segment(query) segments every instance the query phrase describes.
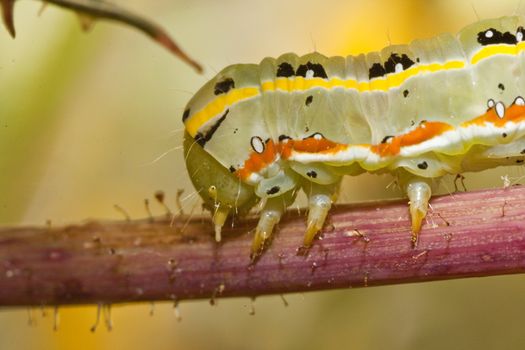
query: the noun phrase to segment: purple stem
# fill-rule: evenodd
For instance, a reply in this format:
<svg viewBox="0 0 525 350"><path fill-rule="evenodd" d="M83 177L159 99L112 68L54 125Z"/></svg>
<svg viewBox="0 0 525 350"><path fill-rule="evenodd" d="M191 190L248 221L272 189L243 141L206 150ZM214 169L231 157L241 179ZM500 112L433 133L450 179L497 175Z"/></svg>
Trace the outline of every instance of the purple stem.
<svg viewBox="0 0 525 350"><path fill-rule="evenodd" d="M305 219L304 214L291 213L285 217L271 245L254 265L250 263L249 253L252 236L249 232L255 225L255 219L246 220L225 231L223 243L214 243L212 226L208 219L180 217L175 219L172 227L168 219L109 222L95 222L54 228L12 227L0 228L0 305L46 305L92 303L115 303L145 300L175 300L229 296L255 296L267 294L369 286L468 277L518 273L525 272L525 187L509 188L456 194L434 198L432 202L433 209L423 227L417 248L411 248L409 219L406 201L363 205L338 205L333 212L322 236L308 252L296 249L301 245Z"/></svg>

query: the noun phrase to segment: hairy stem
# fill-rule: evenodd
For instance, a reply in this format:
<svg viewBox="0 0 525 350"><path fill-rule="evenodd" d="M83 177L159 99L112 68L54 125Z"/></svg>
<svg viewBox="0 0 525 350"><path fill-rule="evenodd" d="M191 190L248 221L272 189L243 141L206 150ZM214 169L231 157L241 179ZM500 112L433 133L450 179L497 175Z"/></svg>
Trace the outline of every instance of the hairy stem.
<svg viewBox="0 0 525 350"><path fill-rule="evenodd" d="M413 250L410 239L410 224L406 202L359 205L340 205L333 209L321 240L317 240L309 251L298 251L305 229L305 215L296 213L286 215L271 245L255 264L250 263L251 230L256 222L249 219L235 224L235 228L225 229L222 242L216 243L213 237L213 226L209 219L178 217L173 220L165 219L107 222L92 222L64 227L0 227L0 305L47 305L89 303L114 303L144 300L175 300L229 296L255 296L267 294L369 286L490 275L520 273L525 272L525 188L513 188L456 194L434 198L427 222L423 226L418 246Z"/></svg>

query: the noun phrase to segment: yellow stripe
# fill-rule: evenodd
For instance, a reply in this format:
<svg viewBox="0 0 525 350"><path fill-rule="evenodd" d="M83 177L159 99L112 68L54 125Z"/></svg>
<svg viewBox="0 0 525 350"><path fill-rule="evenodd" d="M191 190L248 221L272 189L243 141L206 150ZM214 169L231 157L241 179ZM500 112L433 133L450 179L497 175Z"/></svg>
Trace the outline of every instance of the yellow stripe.
<svg viewBox="0 0 525 350"><path fill-rule="evenodd" d="M366 81L359 81L352 79L345 80L338 78L328 80L321 78L311 78L307 79L303 77L283 78L277 78L272 81L262 82L261 89L254 87L241 88L230 90L227 94L218 96L201 110L190 117L185 123L186 129L191 136L195 137L199 128L211 119L215 117L234 104L251 98L260 94L260 92L277 91L291 92L298 91L303 91L319 87L329 89L339 88L354 89L360 92L377 91L384 91L401 86L406 80L423 72L436 72L446 70L461 69L466 66L465 61L454 60L444 63L434 63L422 65L415 65L402 72L389 74L387 76ZM484 47L475 54L471 60L472 66L482 60L497 54L516 55L525 50L525 42L521 42L516 45L499 44Z"/></svg>
<svg viewBox="0 0 525 350"><path fill-rule="evenodd" d="M484 59L500 54L501 55L516 55L525 49L525 42L521 42L516 45L502 44L486 46L484 47L473 56L471 60L471 64L473 65Z"/></svg>
<svg viewBox="0 0 525 350"><path fill-rule="evenodd" d="M460 69L465 67L465 62L456 60L447 62L443 64L436 63L414 66L402 72L389 74L385 77L374 79L370 81L357 81L353 79L343 80L339 78L333 78L329 80L321 78L313 78L307 79L303 77L285 78L276 78L275 80L263 82L260 89L264 92L273 91L282 91L286 92L303 91L318 87L329 89L340 87L348 89L355 89L360 92L373 91L387 91L392 88L398 87L404 83L408 78L418 75L424 72L433 72L452 69Z"/></svg>
<svg viewBox="0 0 525 350"><path fill-rule="evenodd" d="M190 117L185 124L186 129L191 136L195 137L199 128L211 119L221 113L227 108L238 102L245 100L260 94L259 88L255 87L245 87L247 88L242 88L230 90L227 94L219 95L202 109Z"/></svg>

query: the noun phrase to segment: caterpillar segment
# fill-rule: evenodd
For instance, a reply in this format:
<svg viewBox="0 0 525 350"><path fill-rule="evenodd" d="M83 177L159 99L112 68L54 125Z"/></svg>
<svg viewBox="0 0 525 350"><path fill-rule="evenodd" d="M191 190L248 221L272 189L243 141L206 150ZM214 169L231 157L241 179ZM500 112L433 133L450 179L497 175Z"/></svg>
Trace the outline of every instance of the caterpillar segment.
<svg viewBox="0 0 525 350"><path fill-rule="evenodd" d="M326 57L317 52L301 56L291 53L275 58L266 58L259 64L240 64L227 67L205 85L188 103L183 115L186 132L185 153L189 175L206 208L212 212L217 239L221 239L221 228L229 216L246 214L258 201L264 201L252 248L252 256L259 255L271 237L286 207L291 205L299 188L307 194L309 208L303 245L309 247L322 227L336 196L341 178L346 175L355 176L364 172L397 176L409 203L408 210L412 223L407 232L414 247L426 215L434 181L445 175L482 170L502 165L521 165L525 160L525 21L520 15L480 21L464 28L457 35L442 34L433 38L416 40L407 45L391 45L378 52L344 57Z"/></svg>

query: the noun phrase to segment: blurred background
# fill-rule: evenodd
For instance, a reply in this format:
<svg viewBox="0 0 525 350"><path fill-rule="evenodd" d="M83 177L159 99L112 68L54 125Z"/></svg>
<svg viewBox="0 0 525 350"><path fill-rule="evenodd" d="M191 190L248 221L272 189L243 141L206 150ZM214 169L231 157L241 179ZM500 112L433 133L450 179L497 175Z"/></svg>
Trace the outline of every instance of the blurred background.
<svg viewBox="0 0 525 350"><path fill-rule="evenodd" d="M82 33L75 14L49 5L39 17L40 2L17 1L15 16L18 37L13 41L2 27L0 31L0 224L43 224L49 219L56 225L92 218L122 219L113 206L118 203L134 218L146 216L142 200L160 189L173 199L178 188L192 194L180 149L182 132L181 116L186 102L197 89L227 64L261 61L266 56L275 56L291 51L302 54L316 50L326 55L346 55L381 49L390 43L406 43L413 39L432 36L444 31L454 32L479 19L525 12L520 0L477 1L427 0L370 0L366 1L308 0L295 1L187 0L121 0L116 2L161 23L185 50L205 66L206 72L201 76L136 31L106 22L96 23L90 34ZM0 309L0 349L220 349L311 349L315 348L402 349L522 348L525 343L523 316L525 309L525 277L518 275L349 290L287 295L287 308L279 296L259 297L255 303L255 315L250 315L250 299L223 299L214 307L207 301L182 302L180 306L182 321L177 321L171 303L157 303L151 316L149 303L112 307L113 330L109 332L101 325L94 334L89 331L96 318L96 306L59 308L60 326L53 332L53 310ZM360 201L399 197L401 193L389 186L390 176L362 176L346 180L342 201ZM466 186L470 189L502 186L503 174L517 182L524 173L520 168L507 168L466 175ZM454 190L450 178L441 186L441 194ZM193 197L183 202L187 210L197 205Z"/></svg>

